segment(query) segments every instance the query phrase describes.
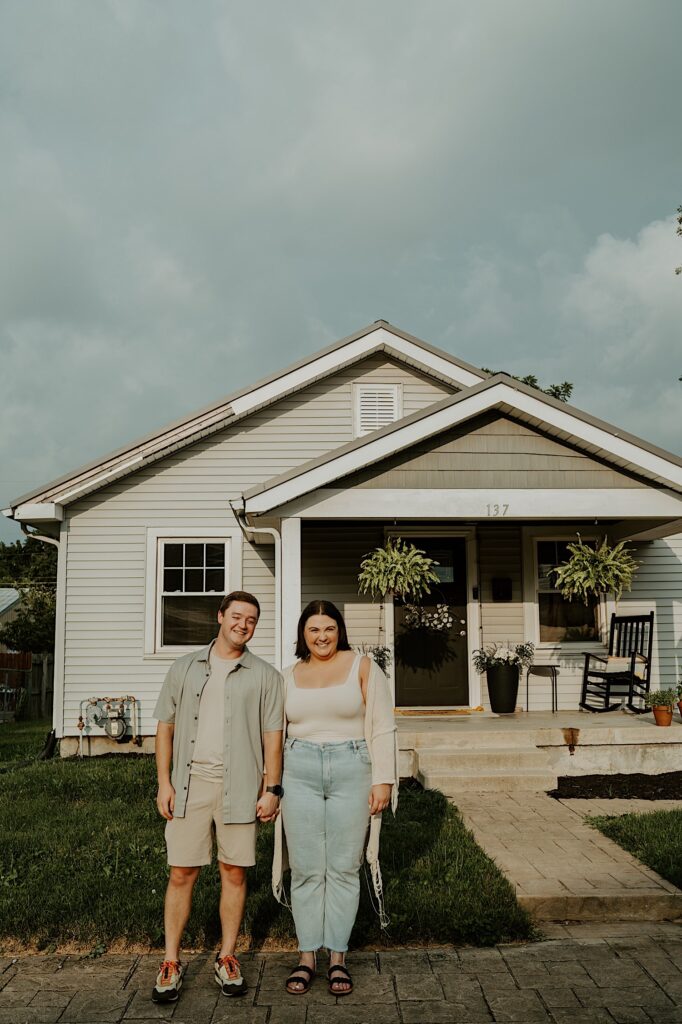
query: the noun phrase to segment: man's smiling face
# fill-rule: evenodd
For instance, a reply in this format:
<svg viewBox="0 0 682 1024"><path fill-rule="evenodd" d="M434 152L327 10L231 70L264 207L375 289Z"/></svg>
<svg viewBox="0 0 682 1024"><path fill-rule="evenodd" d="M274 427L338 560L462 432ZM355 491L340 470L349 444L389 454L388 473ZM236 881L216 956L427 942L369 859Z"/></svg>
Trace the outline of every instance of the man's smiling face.
<svg viewBox="0 0 682 1024"><path fill-rule="evenodd" d="M253 635L258 621L258 610L254 605L243 601L233 601L224 612L218 612L218 621L220 625L220 635L227 646L234 650L241 650L249 641Z"/></svg>

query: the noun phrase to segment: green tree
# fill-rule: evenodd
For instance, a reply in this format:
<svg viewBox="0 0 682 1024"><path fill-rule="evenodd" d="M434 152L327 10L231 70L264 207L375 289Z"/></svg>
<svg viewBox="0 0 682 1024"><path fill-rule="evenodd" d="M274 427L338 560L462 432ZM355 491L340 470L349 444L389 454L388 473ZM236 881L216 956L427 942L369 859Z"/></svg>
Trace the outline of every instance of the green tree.
<svg viewBox="0 0 682 1024"><path fill-rule="evenodd" d="M57 564L57 550L51 545L29 540L25 542L18 541L11 544L0 543L0 586L15 588L20 594L22 599L15 619L0 629L0 642L13 650L39 654L53 651L54 645Z"/></svg>
<svg viewBox="0 0 682 1024"><path fill-rule="evenodd" d="M562 402L568 402L572 394L574 386L571 382L565 381L558 384L551 384L546 387L542 387L537 376L533 374L529 374L524 376L512 375L518 381L549 395L554 398ZM495 371L482 367L485 372L493 374L502 371Z"/></svg>

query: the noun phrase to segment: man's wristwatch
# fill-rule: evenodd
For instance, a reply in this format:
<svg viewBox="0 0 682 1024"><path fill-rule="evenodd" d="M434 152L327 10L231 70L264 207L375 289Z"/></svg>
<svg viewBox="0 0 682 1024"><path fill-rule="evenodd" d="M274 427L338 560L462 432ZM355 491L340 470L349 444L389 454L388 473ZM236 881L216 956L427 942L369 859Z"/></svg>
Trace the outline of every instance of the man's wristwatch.
<svg viewBox="0 0 682 1024"><path fill-rule="evenodd" d="M266 792L270 793L280 798L283 796L284 792L283 787L279 784L275 785L266 787Z"/></svg>

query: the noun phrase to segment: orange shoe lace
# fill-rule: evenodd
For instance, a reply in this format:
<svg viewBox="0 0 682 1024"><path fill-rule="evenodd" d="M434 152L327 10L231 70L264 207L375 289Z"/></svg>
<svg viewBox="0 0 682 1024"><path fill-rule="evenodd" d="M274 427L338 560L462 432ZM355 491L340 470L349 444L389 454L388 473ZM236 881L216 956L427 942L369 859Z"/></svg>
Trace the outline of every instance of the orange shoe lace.
<svg viewBox="0 0 682 1024"><path fill-rule="evenodd" d="M169 985L171 978L174 973L178 973L180 968L180 962L169 960L167 961L163 961L160 968L161 980L161 985Z"/></svg>
<svg viewBox="0 0 682 1024"><path fill-rule="evenodd" d="M240 965L236 956L228 954L222 957L219 957L217 962L219 966L224 966L227 972L229 978L239 977L240 973Z"/></svg>

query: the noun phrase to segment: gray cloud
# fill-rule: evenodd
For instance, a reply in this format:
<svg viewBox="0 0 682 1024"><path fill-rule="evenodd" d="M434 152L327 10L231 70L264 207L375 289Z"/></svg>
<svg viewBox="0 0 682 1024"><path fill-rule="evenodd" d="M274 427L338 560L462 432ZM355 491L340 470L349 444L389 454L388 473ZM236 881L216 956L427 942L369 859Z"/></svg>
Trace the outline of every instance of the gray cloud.
<svg viewBox="0 0 682 1024"><path fill-rule="evenodd" d="M1 439L0 502L261 376L381 316L475 363L576 381L575 402L671 448L680 448L677 326L682 284L671 272L681 260L669 215L679 203L678 54L682 10L676 0L556 4L536 0L474 2L382 0L331 7L301 0L245 6L212 1L5 2L0 43L0 191L5 255L0 264Z"/></svg>

